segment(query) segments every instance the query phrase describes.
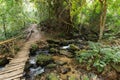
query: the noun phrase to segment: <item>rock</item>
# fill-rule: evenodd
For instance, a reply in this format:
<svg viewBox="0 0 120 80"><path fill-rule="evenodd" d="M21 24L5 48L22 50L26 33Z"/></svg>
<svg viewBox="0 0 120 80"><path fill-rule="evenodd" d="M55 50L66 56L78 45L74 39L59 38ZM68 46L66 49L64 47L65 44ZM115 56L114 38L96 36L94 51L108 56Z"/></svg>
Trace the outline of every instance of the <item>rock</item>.
<svg viewBox="0 0 120 80"><path fill-rule="evenodd" d="M4 67L5 65L9 63L9 60L5 57L1 58L0 59L0 66Z"/></svg>
<svg viewBox="0 0 120 80"><path fill-rule="evenodd" d="M55 48L60 46L57 44L49 44L50 49L51 48Z"/></svg>
<svg viewBox="0 0 120 80"><path fill-rule="evenodd" d="M49 64L45 67L50 68L54 68L58 65L53 63L52 63L50 64Z"/></svg>
<svg viewBox="0 0 120 80"><path fill-rule="evenodd" d="M79 47L73 44L70 44L70 49L75 51L80 49L79 48Z"/></svg>
<svg viewBox="0 0 120 80"><path fill-rule="evenodd" d="M112 67L118 72L120 72L120 63L118 64L112 64Z"/></svg>
<svg viewBox="0 0 120 80"><path fill-rule="evenodd" d="M47 78L47 80L60 80L58 76L56 76L58 75L54 73L50 73Z"/></svg>
<svg viewBox="0 0 120 80"><path fill-rule="evenodd" d="M52 56L50 55L43 54L39 54L37 57L37 65L39 65L44 66L53 61Z"/></svg>
<svg viewBox="0 0 120 80"><path fill-rule="evenodd" d="M58 65L62 66L68 63L60 60L56 60L55 63Z"/></svg>
<svg viewBox="0 0 120 80"><path fill-rule="evenodd" d="M61 42L58 40L50 39L46 41L50 44L59 44Z"/></svg>
<svg viewBox="0 0 120 80"><path fill-rule="evenodd" d="M62 68L61 71L62 74L65 74L69 72L70 70L71 72L71 68Z"/></svg>
<svg viewBox="0 0 120 80"><path fill-rule="evenodd" d="M54 48L50 48L49 52L52 53L58 53L59 52L58 49Z"/></svg>
<svg viewBox="0 0 120 80"><path fill-rule="evenodd" d="M30 68L30 73L33 77L33 75L36 76L40 74L44 73L44 68L39 67L37 68Z"/></svg>
<svg viewBox="0 0 120 80"><path fill-rule="evenodd" d="M64 55L69 58L72 58L73 56L71 53L66 50L60 50L60 54L63 55Z"/></svg>
<svg viewBox="0 0 120 80"><path fill-rule="evenodd" d="M75 42L74 40L61 40L60 42L60 46L63 46L71 44Z"/></svg>
<svg viewBox="0 0 120 80"><path fill-rule="evenodd" d="M39 46L40 49L47 48L48 46L47 42L41 40L36 42Z"/></svg>

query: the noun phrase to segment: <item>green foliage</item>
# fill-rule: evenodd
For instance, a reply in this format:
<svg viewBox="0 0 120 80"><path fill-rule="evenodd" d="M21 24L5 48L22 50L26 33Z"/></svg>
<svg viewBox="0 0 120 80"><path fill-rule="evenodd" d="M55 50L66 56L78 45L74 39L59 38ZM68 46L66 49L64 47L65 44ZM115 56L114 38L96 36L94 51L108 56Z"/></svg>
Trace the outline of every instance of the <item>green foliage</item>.
<svg viewBox="0 0 120 80"><path fill-rule="evenodd" d="M36 44L32 44L31 47L32 50L34 51L38 49L38 45Z"/></svg>
<svg viewBox="0 0 120 80"><path fill-rule="evenodd" d="M81 63L86 63L87 65L87 69L90 69L90 67L94 67L100 72L102 72L106 66L107 65L109 65L111 63L120 63L120 55L119 50L120 52L119 48L113 47L115 48L104 46L106 47L102 47L102 44L98 43L90 42L89 43L90 50L85 50L76 52L76 56L78 61Z"/></svg>
<svg viewBox="0 0 120 80"><path fill-rule="evenodd" d="M4 40L15 36L22 33L20 32L25 28L28 23L28 20L30 23L30 18L27 17L31 14L29 13L30 14L26 13L29 12L25 10L28 10L24 8L26 8L25 5L25 1L23 0L1 0L0 3L1 7L0 8L0 40Z"/></svg>

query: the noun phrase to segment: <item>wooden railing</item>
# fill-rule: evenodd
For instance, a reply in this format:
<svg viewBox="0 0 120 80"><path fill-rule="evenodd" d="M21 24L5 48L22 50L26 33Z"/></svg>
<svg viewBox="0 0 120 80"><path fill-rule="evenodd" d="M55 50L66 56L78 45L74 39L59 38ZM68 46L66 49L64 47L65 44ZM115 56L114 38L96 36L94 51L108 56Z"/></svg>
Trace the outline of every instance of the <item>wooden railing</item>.
<svg viewBox="0 0 120 80"><path fill-rule="evenodd" d="M21 37L20 35L19 37L13 38L3 41L0 42L0 54L3 53L8 53L15 54L15 46L17 39Z"/></svg>

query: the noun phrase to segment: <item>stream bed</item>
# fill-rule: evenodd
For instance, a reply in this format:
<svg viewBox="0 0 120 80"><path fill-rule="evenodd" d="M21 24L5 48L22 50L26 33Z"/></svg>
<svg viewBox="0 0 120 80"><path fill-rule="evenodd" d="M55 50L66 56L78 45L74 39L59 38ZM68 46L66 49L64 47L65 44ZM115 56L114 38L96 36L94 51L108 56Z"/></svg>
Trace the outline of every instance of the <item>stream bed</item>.
<svg viewBox="0 0 120 80"><path fill-rule="evenodd" d="M77 48L82 49L86 47L82 44L78 47L72 45L72 49L70 43L64 44L58 44L58 42L50 41L49 41L47 45L41 48L41 44L36 43L39 48L38 48L31 52L30 50L29 60L26 62L26 66L24 70L25 71L24 76L26 80L108 80L110 79L105 79L105 77L103 77L99 74L94 71L88 71L84 69L84 66L80 67L82 66L77 62L74 54L74 50L78 50L79 49Z"/></svg>

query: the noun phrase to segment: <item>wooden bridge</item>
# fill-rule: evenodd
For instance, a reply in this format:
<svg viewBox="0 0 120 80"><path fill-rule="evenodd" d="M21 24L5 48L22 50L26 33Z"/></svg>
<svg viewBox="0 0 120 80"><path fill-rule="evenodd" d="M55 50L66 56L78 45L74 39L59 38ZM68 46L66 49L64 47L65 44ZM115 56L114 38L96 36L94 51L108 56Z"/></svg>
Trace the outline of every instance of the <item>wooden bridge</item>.
<svg viewBox="0 0 120 80"><path fill-rule="evenodd" d="M27 60L28 60L29 56L28 57L29 53L29 49L31 45L32 44L39 40L41 36L40 36L39 32L36 27L36 25L31 25L33 26L29 29L32 29L34 31L31 35L31 36L27 42L26 42L22 48L17 54L14 59L12 59L8 65L6 65L4 69L0 71L0 80L25 80L21 78L23 76L24 70L25 65ZM9 40L12 41L16 40L15 39L11 39L13 40ZM8 41L5 41L7 42L3 42L5 43L10 42ZM4 44L2 43L0 43L0 44Z"/></svg>

